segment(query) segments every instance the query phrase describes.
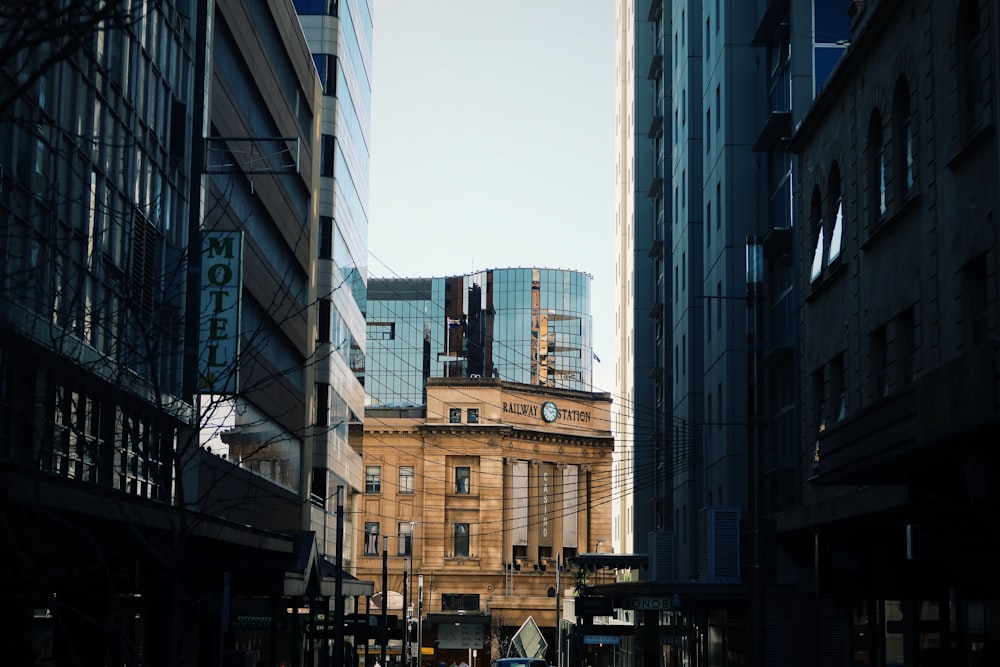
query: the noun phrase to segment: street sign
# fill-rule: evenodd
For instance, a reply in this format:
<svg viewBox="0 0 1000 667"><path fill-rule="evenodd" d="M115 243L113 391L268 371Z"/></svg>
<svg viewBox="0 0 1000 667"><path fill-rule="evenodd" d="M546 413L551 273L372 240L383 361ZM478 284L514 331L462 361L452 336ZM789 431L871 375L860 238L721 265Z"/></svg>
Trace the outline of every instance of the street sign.
<svg viewBox="0 0 1000 667"><path fill-rule="evenodd" d="M375 637L379 627L381 615L347 614L344 620L344 636L353 636L356 641ZM335 626L332 616L321 612L314 615L313 619L305 624L304 628L306 637L316 639L335 639ZM388 639L402 639L402 628L398 624L398 615L387 615L386 620Z"/></svg>
<svg viewBox="0 0 1000 667"><path fill-rule="evenodd" d="M532 616L528 617L517 632L512 638L512 644L515 650L519 653L521 657L532 658L540 658L544 657L548 647L546 642Z"/></svg>

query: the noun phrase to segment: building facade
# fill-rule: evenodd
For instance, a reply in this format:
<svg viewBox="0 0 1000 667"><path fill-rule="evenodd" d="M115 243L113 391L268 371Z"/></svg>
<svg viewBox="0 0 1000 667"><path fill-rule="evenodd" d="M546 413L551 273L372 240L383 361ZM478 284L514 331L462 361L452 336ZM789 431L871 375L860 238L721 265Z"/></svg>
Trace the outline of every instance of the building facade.
<svg viewBox="0 0 1000 667"><path fill-rule="evenodd" d="M618 60L617 245L619 358L616 415L616 485L622 490L614 517L615 550L649 555L641 586L629 582L603 591L620 602L618 617L641 627L659 626L663 643L622 643L620 660L628 664L684 660L697 664L723 664L733 655L752 664L778 664L788 644L779 631L793 608L787 583L795 574L775 572L774 545L767 541L767 514L797 505L801 496L798 422L796 245L794 156L786 149L791 132L847 47L850 3L830 0L670 2L622 0L617 3ZM657 604L677 593L680 604L652 614L629 593Z"/></svg>
<svg viewBox="0 0 1000 667"><path fill-rule="evenodd" d="M435 278L372 279L369 286L367 327L368 335L368 354L363 374L369 407L425 405L426 380L441 377L499 378L509 382L584 391L592 390L593 348L589 274L568 270L532 268L506 268L489 270L470 275Z"/></svg>
<svg viewBox="0 0 1000 667"><path fill-rule="evenodd" d="M556 628L567 598L573 599L574 579L566 565L569 559L609 543L612 440L609 425L610 395L512 383L496 378L432 378L427 381L426 415L399 408L369 409L365 421L362 451L366 476L365 492L358 508L359 533L357 545L357 576L379 582L386 561L388 591L408 595L403 605L413 609L411 618L420 618L421 664L467 660L469 649L476 649L483 665L496 658L530 615L546 637L549 663L556 663ZM405 585L403 571L411 573Z"/></svg>
<svg viewBox="0 0 1000 667"><path fill-rule="evenodd" d="M617 553L646 553L648 533L658 531L665 537L673 524L673 474L669 464L673 432L667 428L672 374L667 311L672 277L668 268L671 248L663 242L670 228L670 190L663 186L672 128L662 123L671 98L670 53L664 53L665 25L662 3L618 2L616 8L617 59L616 114L616 274L617 394L621 397L615 406L615 481L621 491L613 507L613 546Z"/></svg>
<svg viewBox="0 0 1000 667"><path fill-rule="evenodd" d="M190 158L193 83L198 22L168 1L129 26L99 31L88 5L65 19L79 21L89 38L50 65L46 61L67 37L58 25L46 26L52 41L3 26L5 48L20 47L2 62L2 90L19 90L0 117L0 249L2 253L0 337L0 454L3 463L2 534L7 648L12 662L29 663L85 654L96 662L123 660L141 642L170 656L170 645L145 636L140 625L115 621L128 613L174 628L169 613L159 616L145 604L126 605L113 582L161 554L145 553L128 537L150 527L151 516L139 514L131 519L121 508L158 507L164 515L174 498L172 460L196 418L192 402L183 398L183 331L176 325L185 315L184 258L188 243L187 213L195 174ZM154 591L143 576L128 591ZM19 43L28 34L37 41Z"/></svg>
<svg viewBox="0 0 1000 667"><path fill-rule="evenodd" d="M332 530L337 488L342 485L349 494L360 492L363 483L359 455L349 446L349 427L364 418L364 388L354 375L364 367L367 264L369 159L371 142L372 32L372 0L295 0L294 4L320 80L322 94L318 112L320 123L317 205L318 222L316 243L310 251L316 259L315 410L313 421L313 453L311 462L312 529L322 536L323 552L333 554L338 548ZM353 557L350 538L344 540L343 558L348 565ZM357 527L348 520L345 530L349 537Z"/></svg>
<svg viewBox="0 0 1000 667"><path fill-rule="evenodd" d="M998 588L995 522L1000 502L989 466L998 420L998 295L996 225L998 166L998 20L996 4L971 0L945 2L915 1L853 3L850 46L793 136L792 149L798 154L801 228L796 276L801 295L801 457L807 474L802 506L777 515L779 536L810 570L819 597L833 600L844 642L837 664L974 665L996 661Z"/></svg>
<svg viewBox="0 0 1000 667"><path fill-rule="evenodd" d="M0 462L4 479L1 500L5 637L12 662L193 665L252 659L310 665L327 639L306 635L304 608L325 614L336 577L309 527L313 416L318 216L320 81L293 8L283 2L220 2L127 4L123 13L100 14L101 3L78 3L45 29L41 42L19 43L20 32L4 32L4 49L19 45L2 67L3 91L18 91L0 119L0 246L4 259L0 329ZM357 596L371 589L352 580L341 590Z"/></svg>

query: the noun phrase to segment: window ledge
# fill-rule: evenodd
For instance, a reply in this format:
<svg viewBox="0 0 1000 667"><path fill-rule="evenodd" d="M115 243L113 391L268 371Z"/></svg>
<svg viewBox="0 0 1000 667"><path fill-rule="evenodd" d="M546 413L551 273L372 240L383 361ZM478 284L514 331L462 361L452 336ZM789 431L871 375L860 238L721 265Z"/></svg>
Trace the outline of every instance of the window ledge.
<svg viewBox="0 0 1000 667"><path fill-rule="evenodd" d="M827 289L829 285L835 282L840 274L846 272L847 263L843 261L842 255L836 259L832 265L828 265L820 276L810 283L810 288L808 293L805 297L806 302L811 302L819 297L820 294Z"/></svg>
<svg viewBox="0 0 1000 667"><path fill-rule="evenodd" d="M882 216L876 221L867 237L861 242L861 249L866 250L876 243L879 239L884 238L886 230L898 225L899 221L908 216L910 212L918 206L921 196L916 185L903 195L902 203L891 212Z"/></svg>
<svg viewBox="0 0 1000 667"><path fill-rule="evenodd" d="M975 127L970 129L964 140L960 139L960 145L946 164L948 168L953 170L958 168L971 156L977 153L980 148L985 148L985 140L990 138L995 133L995 126L987 121L983 121Z"/></svg>

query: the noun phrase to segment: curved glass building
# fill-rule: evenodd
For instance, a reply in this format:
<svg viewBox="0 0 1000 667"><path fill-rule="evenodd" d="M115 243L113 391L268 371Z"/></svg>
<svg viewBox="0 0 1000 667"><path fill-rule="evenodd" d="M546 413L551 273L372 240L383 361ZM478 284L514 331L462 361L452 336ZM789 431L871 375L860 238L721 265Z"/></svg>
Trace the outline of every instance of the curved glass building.
<svg viewBox="0 0 1000 667"><path fill-rule="evenodd" d="M425 382L428 377L497 377L510 382L587 391L592 391L592 321L590 291L591 275L571 270L532 268L503 268L460 276L429 278L370 279L368 284L367 317L367 357L362 374L369 407L406 407L426 404Z"/></svg>

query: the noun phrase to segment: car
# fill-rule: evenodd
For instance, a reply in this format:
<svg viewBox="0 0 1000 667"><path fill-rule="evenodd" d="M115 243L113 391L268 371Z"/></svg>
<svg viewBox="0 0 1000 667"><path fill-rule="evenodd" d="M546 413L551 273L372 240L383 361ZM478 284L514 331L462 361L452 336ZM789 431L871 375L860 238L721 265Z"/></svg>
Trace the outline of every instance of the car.
<svg viewBox="0 0 1000 667"><path fill-rule="evenodd" d="M512 657L507 658L502 658L498 659L493 663L493 667L548 667L547 663L544 659L538 658Z"/></svg>

